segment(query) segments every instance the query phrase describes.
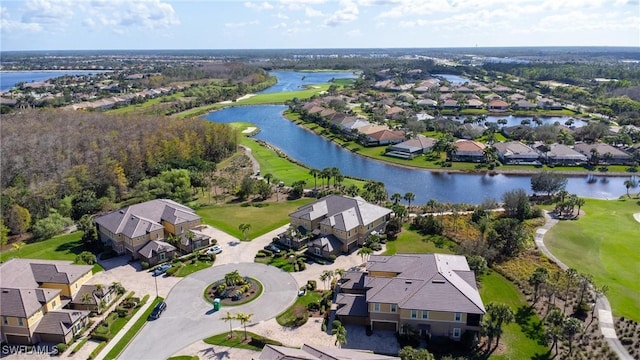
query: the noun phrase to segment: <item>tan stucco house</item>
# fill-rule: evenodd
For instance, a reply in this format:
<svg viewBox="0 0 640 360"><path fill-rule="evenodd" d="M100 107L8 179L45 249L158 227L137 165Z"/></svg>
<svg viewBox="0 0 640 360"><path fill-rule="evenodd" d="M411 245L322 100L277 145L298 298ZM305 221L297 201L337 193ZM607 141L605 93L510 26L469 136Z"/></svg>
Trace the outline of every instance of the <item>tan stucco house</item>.
<svg viewBox="0 0 640 360"><path fill-rule="evenodd" d="M303 228L306 233L318 233L318 237L309 243L308 251L314 255L326 257L343 253L349 253L364 243L368 236L374 231L379 232L383 231L390 217L392 210L366 202L363 198L338 195L328 195L311 204L303 206L289 215L291 224L295 228Z"/></svg>
<svg viewBox="0 0 640 360"><path fill-rule="evenodd" d="M40 342L59 343L68 343L87 324L89 311L70 309L64 308L78 292L85 282L92 277L92 266L86 265L73 265L69 262L25 259L11 259L0 266L0 278L2 282L0 288L0 339L3 343L22 344L36 344Z"/></svg>
<svg viewBox="0 0 640 360"><path fill-rule="evenodd" d="M409 327L419 330L422 336L442 336L458 341L466 331L478 332L485 309L477 287L474 273L470 269L464 256L439 254L400 254L391 256L373 255L367 262L365 271L348 271L340 286L336 301L338 308L335 316L345 324L357 324L370 326L372 330L388 330L402 333Z"/></svg>
<svg viewBox="0 0 640 360"><path fill-rule="evenodd" d="M210 238L203 235L194 228L201 224L201 219L193 209L168 199L157 199L129 206L121 209L95 218L98 234L103 243L110 244L115 252L121 255L128 254L134 259L140 259L146 261L151 265L168 260L176 253L177 248L166 241L170 236L177 238L176 245L186 253L210 245Z"/></svg>

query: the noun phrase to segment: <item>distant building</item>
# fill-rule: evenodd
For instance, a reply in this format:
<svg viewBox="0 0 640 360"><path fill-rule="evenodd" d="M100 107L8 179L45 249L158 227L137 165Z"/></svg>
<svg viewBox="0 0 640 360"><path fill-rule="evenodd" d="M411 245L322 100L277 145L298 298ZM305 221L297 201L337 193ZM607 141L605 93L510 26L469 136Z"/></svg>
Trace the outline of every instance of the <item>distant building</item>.
<svg viewBox="0 0 640 360"><path fill-rule="evenodd" d="M605 143L596 143L592 144L582 143L576 143L574 149L586 156L591 157L594 152L597 152L600 162L605 164L620 165L627 165L633 163L633 157L629 154L617 148Z"/></svg>

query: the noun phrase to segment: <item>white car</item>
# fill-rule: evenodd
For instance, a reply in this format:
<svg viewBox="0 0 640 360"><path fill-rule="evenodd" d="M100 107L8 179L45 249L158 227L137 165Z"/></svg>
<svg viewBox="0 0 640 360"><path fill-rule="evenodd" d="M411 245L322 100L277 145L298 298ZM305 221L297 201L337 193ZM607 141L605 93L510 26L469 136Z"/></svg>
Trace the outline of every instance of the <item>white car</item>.
<svg viewBox="0 0 640 360"><path fill-rule="evenodd" d="M214 254L218 254L222 252L222 248L218 245L214 245L214 246L208 249L205 253L205 254L209 255Z"/></svg>

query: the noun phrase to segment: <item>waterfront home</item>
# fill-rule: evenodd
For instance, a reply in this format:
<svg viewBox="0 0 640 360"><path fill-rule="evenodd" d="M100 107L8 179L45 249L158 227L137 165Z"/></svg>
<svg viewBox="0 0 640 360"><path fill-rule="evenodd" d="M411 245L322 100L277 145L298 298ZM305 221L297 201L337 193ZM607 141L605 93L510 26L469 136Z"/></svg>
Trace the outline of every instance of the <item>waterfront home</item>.
<svg viewBox="0 0 640 360"><path fill-rule="evenodd" d="M487 104L487 109L492 112L504 112L508 111L509 107L509 104L502 100L498 99L494 99Z"/></svg>
<svg viewBox="0 0 640 360"><path fill-rule="evenodd" d="M574 166L581 165L587 162L588 158L583 154L574 150L566 145L556 143L548 145L537 142L535 148L537 149L548 164L559 165L569 165Z"/></svg>
<svg viewBox="0 0 640 360"><path fill-rule="evenodd" d="M96 217L95 222L100 240L105 244L110 245L117 254L122 255L126 254L132 258L152 263L162 262L171 259L175 251L175 247L167 242L173 240L187 252L210 245L210 238L201 233L197 236L191 231L202 223L200 216L196 215L194 210L169 199L157 199L133 205Z"/></svg>
<svg viewBox="0 0 640 360"><path fill-rule="evenodd" d="M454 150L449 154L451 161L468 162L483 162L485 159L484 153L485 145L481 143L471 140L466 140L462 139L454 142Z"/></svg>
<svg viewBox="0 0 640 360"><path fill-rule="evenodd" d="M320 240L317 244L310 243L308 251L314 255L323 256L336 255L340 253L348 253L354 250L365 241L372 232L383 232L390 217L392 210L369 203L360 197L352 197L337 195L330 195L320 199L313 203L301 207L289 215L291 224L295 228L303 227L307 234L316 231Z"/></svg>
<svg viewBox="0 0 640 360"><path fill-rule="evenodd" d="M511 141L509 142L501 142L493 144L493 145L497 152L500 161L505 165L510 164L540 164L539 157L540 159L540 154L535 150L529 146L517 141Z"/></svg>
<svg viewBox="0 0 640 360"><path fill-rule="evenodd" d="M29 345L36 344L40 342L56 343L68 343L85 327L88 322L89 311L65 308L83 285L92 277L92 265L74 265L67 261L59 261L24 259L11 259L0 266L0 277L2 281L0 288L0 315L2 319L0 326L0 339L2 343Z"/></svg>
<svg viewBox="0 0 640 360"><path fill-rule="evenodd" d="M366 135L366 146L386 145L399 143L405 140L406 136L403 131L386 129L383 129Z"/></svg>
<svg viewBox="0 0 640 360"><path fill-rule="evenodd" d="M447 337L453 340L460 340L465 332L469 332L474 337L480 330L481 320L486 311L478 290L474 273L470 269L464 256L439 254L398 254L393 256L373 255L367 260L365 271L348 271L339 284L339 291L336 301L337 306L336 317L344 323L370 326L373 331L386 330L403 333L410 329L418 330L422 336L428 339L432 336Z"/></svg>
<svg viewBox="0 0 640 360"><path fill-rule="evenodd" d="M546 110L562 110L563 106L558 102L552 99L546 98L540 98L538 101L538 107L539 107Z"/></svg>
<svg viewBox="0 0 640 360"><path fill-rule="evenodd" d="M410 159L430 151L436 143L435 139L424 136L424 135L419 134L412 138L405 141L391 146L387 148L385 155L390 156L402 158L408 158Z"/></svg>
<svg viewBox="0 0 640 360"><path fill-rule="evenodd" d="M617 148L605 143L595 143L591 144L585 143L577 143L574 147L575 150L589 157L593 156L594 154L598 157L600 162L604 164L619 165L627 165L633 163L633 157L629 154Z"/></svg>
<svg viewBox="0 0 640 360"><path fill-rule="evenodd" d="M462 139L470 139L468 140L475 139L481 137L486 129L483 125L481 125L470 123L464 123L457 127L456 131L454 133L455 136Z"/></svg>
<svg viewBox="0 0 640 360"><path fill-rule="evenodd" d="M515 101L513 105L513 108L519 110L533 110L537 108L537 105L530 102L525 99L522 99Z"/></svg>

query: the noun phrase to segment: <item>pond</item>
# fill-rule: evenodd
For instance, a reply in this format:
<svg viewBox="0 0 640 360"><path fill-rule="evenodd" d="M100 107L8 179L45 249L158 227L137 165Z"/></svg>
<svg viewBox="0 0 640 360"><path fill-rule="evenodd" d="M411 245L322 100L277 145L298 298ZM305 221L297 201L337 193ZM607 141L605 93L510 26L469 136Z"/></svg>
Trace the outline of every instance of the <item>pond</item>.
<svg viewBox="0 0 640 360"><path fill-rule="evenodd" d="M472 81L469 79L458 75L448 74L432 74L432 76L437 78L441 78L447 81L452 84L456 85L460 85Z"/></svg>
<svg viewBox="0 0 640 360"><path fill-rule="evenodd" d="M451 202L480 203L487 198L500 199L503 193L520 187L530 193L530 176L447 173L401 167L385 163L358 155L304 129L285 119L281 114L287 107L280 105L264 105L227 108L207 114L205 118L212 121L226 123L244 121L256 124L261 130L255 137L279 148L292 158L313 168L338 167L344 175L383 182L389 194L412 192L416 195L415 203L424 204L430 199ZM567 190L580 196L599 198L615 198L625 193L624 181L628 178L618 177L608 177L584 174L569 178ZM308 183L312 182L313 178L309 176Z"/></svg>

